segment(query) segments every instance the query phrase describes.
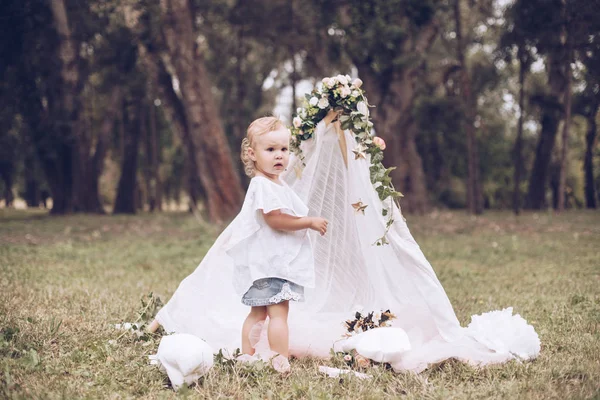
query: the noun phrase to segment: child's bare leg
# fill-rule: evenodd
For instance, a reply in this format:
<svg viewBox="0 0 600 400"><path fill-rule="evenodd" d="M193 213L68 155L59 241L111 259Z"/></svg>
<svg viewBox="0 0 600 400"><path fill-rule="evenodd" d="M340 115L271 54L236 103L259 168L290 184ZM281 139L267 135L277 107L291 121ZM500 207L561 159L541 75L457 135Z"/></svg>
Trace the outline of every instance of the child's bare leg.
<svg viewBox="0 0 600 400"><path fill-rule="evenodd" d="M270 347L274 352L278 353L288 359L289 345L289 333L287 321L288 318L289 304L288 300L284 302L267 306L266 310L269 317L268 334L268 338Z"/></svg>
<svg viewBox="0 0 600 400"><path fill-rule="evenodd" d="M266 306L260 306L258 307L251 307L251 311L244 322L242 330L242 353L245 354L253 355L255 351L250 342L249 335L252 328L255 324L266 319L267 314L267 310Z"/></svg>
<svg viewBox="0 0 600 400"><path fill-rule="evenodd" d="M148 325L147 330L148 332L153 333L158 329L160 325L158 321L155 319L150 323L152 324Z"/></svg>

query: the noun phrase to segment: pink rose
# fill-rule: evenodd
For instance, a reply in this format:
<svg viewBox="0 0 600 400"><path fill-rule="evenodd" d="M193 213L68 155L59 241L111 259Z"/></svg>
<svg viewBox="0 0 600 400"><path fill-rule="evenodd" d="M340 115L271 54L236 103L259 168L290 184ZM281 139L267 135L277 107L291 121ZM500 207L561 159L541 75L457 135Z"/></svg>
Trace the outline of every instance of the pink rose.
<svg viewBox="0 0 600 400"><path fill-rule="evenodd" d="M386 146L385 142L382 138L378 137L374 137L372 140L374 144L382 150L382 151L385 150Z"/></svg>

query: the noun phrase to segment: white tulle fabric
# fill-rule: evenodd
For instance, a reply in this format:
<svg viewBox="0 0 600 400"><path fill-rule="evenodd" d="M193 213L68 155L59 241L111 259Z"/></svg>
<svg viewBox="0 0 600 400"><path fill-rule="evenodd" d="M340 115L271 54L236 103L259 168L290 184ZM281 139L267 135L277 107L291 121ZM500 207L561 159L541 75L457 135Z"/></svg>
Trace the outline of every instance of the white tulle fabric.
<svg viewBox="0 0 600 400"><path fill-rule="evenodd" d="M256 280L269 277L274 277L288 280L304 287L314 287L314 261L310 238L306 230L291 232L285 232L274 230L266 224L263 214L276 210L295 216L302 217L307 215L308 211L306 206L284 181L279 185L262 176L256 176L250 182L241 211L230 225L232 234L223 247L234 263L234 287L240 296L244 294Z"/></svg>
<svg viewBox="0 0 600 400"><path fill-rule="evenodd" d="M321 121L316 128L315 138L302 143L305 166L300 177L295 171L302 161L292 157L285 180L308 207L310 216L320 216L330 220L326 236L312 235L315 267L315 288L305 290L306 303L290 303L289 323L290 329L290 353L300 356L328 357L331 349L345 332L343 321L351 319L357 308L376 311L389 309L398 317L393 322L394 327L404 329L411 347L399 357L394 357L393 368L398 371L408 370L420 372L430 364L454 357L474 365L505 362L516 357L527 359L536 357L540 349L539 338L532 327L510 309L475 316L468 328L461 328L450 302L434 271L411 234L397 207L393 206L395 221L387 236L390 244L378 247L372 244L384 233L386 218L381 215L382 204L370 181L368 159L355 160L352 151L355 141L349 132L344 132L348 148L348 167L344 163L334 125ZM215 349L233 349L240 346L241 325L248 311L242 304L232 285L233 262L223 249L234 234L230 225L220 236L196 270L182 282L172 298L156 317L166 330L194 334L205 340ZM351 204L359 201L367 205L364 214L355 212ZM265 337L266 323L260 336Z"/></svg>

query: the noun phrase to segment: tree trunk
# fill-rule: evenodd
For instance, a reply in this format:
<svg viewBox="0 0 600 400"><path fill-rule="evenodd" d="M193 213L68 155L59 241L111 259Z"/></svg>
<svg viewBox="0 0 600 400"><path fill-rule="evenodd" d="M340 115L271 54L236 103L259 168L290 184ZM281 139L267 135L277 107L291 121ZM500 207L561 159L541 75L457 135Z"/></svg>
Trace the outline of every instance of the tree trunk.
<svg viewBox="0 0 600 400"><path fill-rule="evenodd" d="M586 136L586 148L584 162L584 171L586 208L593 209L597 208L597 190L595 186L593 157L594 155L594 150L597 144L597 127L596 118L598 117L600 109L600 103L596 103L591 114L587 116L588 126L588 130Z"/></svg>
<svg viewBox="0 0 600 400"><path fill-rule="evenodd" d="M89 212L104 214L105 210L100 199L99 183L103 170L111 133L112 133L119 107L122 102L123 93L120 86L114 86L111 91L99 131L95 151L89 162L88 172L85 185L87 189L85 196L84 211Z"/></svg>
<svg viewBox="0 0 600 400"><path fill-rule="evenodd" d="M5 207L11 207L14 199L13 190L13 165L8 163L0 163L0 177L3 181L4 185L4 189L3 198L5 202Z"/></svg>
<svg viewBox="0 0 600 400"><path fill-rule="evenodd" d="M470 213L475 214L481 214L483 211L483 203L480 179L479 162L475 127L474 125L476 114L476 103L472 95L471 84L468 68L465 59L465 45L462 33L462 19L460 5L460 0L454 0L454 11L456 31L457 53L457 57L460 67L460 83L462 104L465 119L463 123L466 135L467 145L467 164L468 168L467 191L467 206Z"/></svg>
<svg viewBox="0 0 600 400"><path fill-rule="evenodd" d="M123 120L128 132L125 138L125 146L122 163L121 172L113 214L122 213L135 214L136 210L137 182L137 163L139 142L141 131L141 115L143 108L138 104L133 105L133 115L130 119L126 101L123 112Z"/></svg>
<svg viewBox="0 0 600 400"><path fill-rule="evenodd" d="M566 82L566 77L563 70L564 64L560 55L550 55L548 58L548 86L549 94L542 99L536 99L540 104L542 109L541 118L541 128L540 137L536 149L536 154L530 178L526 206L531 209L541 209L546 207L546 189L548 184L550 163L553 150L560 121L563 114L563 105L561 100Z"/></svg>
<svg viewBox="0 0 600 400"><path fill-rule="evenodd" d="M383 101L377 102L378 106L373 113L373 120L377 134L385 139L387 146L384 162L388 167L392 165L398 167L390 174L398 190L406 196L401 201L403 211L422 214L428 210L430 206L427 195L426 182L422 159L418 153L416 143L417 127L411 113L414 102L414 80L407 77L391 85L390 92L386 94ZM376 89L371 89L370 81L367 77L368 73L361 73L361 77L365 77L365 90L370 94L374 93Z"/></svg>
<svg viewBox="0 0 600 400"><path fill-rule="evenodd" d="M291 109L290 120L292 120L297 109L297 95L296 91L297 81L297 69L295 57L295 53L292 53L292 72L290 76L290 83L292 90L292 96Z"/></svg>
<svg viewBox="0 0 600 400"><path fill-rule="evenodd" d="M552 208L556 209L558 208L559 190L560 169L560 165L555 163L551 163L550 168L549 174L550 176L549 180L551 192Z"/></svg>
<svg viewBox="0 0 600 400"><path fill-rule="evenodd" d="M519 63L519 116L517 130L517 135L513 151L513 157L515 170L514 175L513 202L513 210L516 215L520 215L521 203L521 196L520 189L521 179L523 172L523 157L522 153L523 131L523 125L525 113L524 95L525 89L525 74L526 66L524 58L524 50L523 45L520 45L518 49Z"/></svg>
<svg viewBox="0 0 600 400"><path fill-rule="evenodd" d="M565 115L562 134L562 142L559 177L558 192L558 198L557 211L562 212L565 208L566 186L567 170L568 166L567 162L568 148L568 141L571 119L571 102L572 98L571 87L571 77L570 66L567 73L567 83L565 97Z"/></svg>
<svg viewBox="0 0 600 400"><path fill-rule="evenodd" d="M194 144L191 140L192 136L189 131L189 126L183 103L173 88L172 79L164 64L160 59L157 54L148 52L144 49L142 52L146 66L156 84L162 99L167 118L184 145L186 159L189 164L190 171L195 171L196 178L194 180L194 193L187 193L197 201L206 201L206 192L197 174L198 168L196 157L194 157ZM177 203L179 203L178 194L177 192ZM189 189L193 187L188 185Z"/></svg>
<svg viewBox="0 0 600 400"><path fill-rule="evenodd" d="M565 114L562 135L562 142L560 164L558 192L558 198L557 211L562 212L565 208L566 186L568 162L567 158L568 154L568 142L571 119L572 97L572 76L571 65L572 53L571 44L572 40L568 31L568 20L565 16L563 32L567 48L566 52L567 56L564 61L564 66L566 78L566 83L563 96L564 102ZM566 0L562 0L564 5ZM566 14L566 4L564 8Z"/></svg>
<svg viewBox="0 0 600 400"><path fill-rule="evenodd" d="M162 32L180 85L184 109L188 126L189 140L192 146L189 153L194 160L198 176L206 192L209 219L214 222L222 222L234 216L239 210L243 197L240 181L231 158L231 153L221 125L202 57L196 46L196 35L193 25L193 14L188 0L160 0L163 13Z"/></svg>
<svg viewBox="0 0 600 400"><path fill-rule="evenodd" d="M74 166L73 170L74 180L74 210L78 212L87 212L91 202L91 196L90 177L92 165L91 166L92 159L91 155L93 138L95 134L95 127L92 121L94 112L94 96L92 87L88 87L89 92L83 97L82 104L82 109L79 114L78 127L78 139L76 143L76 149L74 153Z"/></svg>
<svg viewBox="0 0 600 400"><path fill-rule="evenodd" d="M62 137L58 135L50 121L49 112L42 104L43 95L36 83L37 75L30 63L25 63L22 68L17 71L17 75L21 89L19 103L21 112L27 124L30 140L40 162L42 170L45 176L53 203L51 213L58 214L72 211L72 190L71 157L73 150L71 145Z"/></svg>
<svg viewBox="0 0 600 400"><path fill-rule="evenodd" d="M292 90L292 95L291 110L290 119L293 118L297 108L297 100L296 87L298 79L296 60L295 41L291 40L288 49L290 56L291 54L292 71L290 75L290 83ZM296 20L295 22L294 0L289 0L289 23L290 29L292 34L296 34L297 30L295 26Z"/></svg>
<svg viewBox="0 0 600 400"><path fill-rule="evenodd" d="M236 67L237 76L235 80L235 101L242 105L248 102L248 94L246 90L247 82L244 81L244 63L247 59L249 50L244 37L242 29L238 29L237 44L237 52L236 56L237 60ZM240 155L240 145L246 134L246 128L249 122L246 116L247 112L243 106L236 106L233 112L233 123L231 131L231 136L229 142L232 148L232 155L239 165ZM238 173L241 184L246 188L249 184L250 179L245 173L244 168L240 168Z"/></svg>
<svg viewBox="0 0 600 400"><path fill-rule="evenodd" d="M60 71L58 71L58 91L52 116L55 121L54 129L60 141L57 145L56 156L57 170L50 172L53 176L48 180L51 187L53 202L52 214L60 214L72 212L76 209L75 198L75 183L77 179L76 174L80 172L78 168L78 155L79 125L78 121L80 105L78 99L81 88L81 79L79 71L79 45L72 35L64 0L50 0L50 6L58 36L58 58L60 62Z"/></svg>
<svg viewBox="0 0 600 400"><path fill-rule="evenodd" d="M196 175L194 167L190 159L188 157L185 167L186 167L187 185L187 190L189 197L189 211L194 212L199 209L200 204L203 199L205 199L206 194L203 191L202 185L197 175Z"/></svg>
<svg viewBox="0 0 600 400"><path fill-rule="evenodd" d="M32 208L36 208L40 206L41 198L39 175L39 169L36 162L35 155L29 147L30 145L28 142L27 147L24 151L24 169L25 191L25 201L28 207ZM28 126L26 129L30 129Z"/></svg>
<svg viewBox="0 0 600 400"><path fill-rule="evenodd" d="M148 200L150 211L162 211L161 201L161 182L159 174L159 159L158 155L159 151L159 146L156 123L156 108L152 101L149 103L149 128L147 132L146 143L147 162L148 185Z"/></svg>

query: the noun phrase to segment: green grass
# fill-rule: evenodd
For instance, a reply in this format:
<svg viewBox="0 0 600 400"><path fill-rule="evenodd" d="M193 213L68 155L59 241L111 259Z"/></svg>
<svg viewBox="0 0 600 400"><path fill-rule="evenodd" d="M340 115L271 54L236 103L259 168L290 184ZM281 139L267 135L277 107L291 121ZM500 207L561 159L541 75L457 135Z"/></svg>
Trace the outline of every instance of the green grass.
<svg viewBox="0 0 600 400"><path fill-rule="evenodd" d="M464 326L472 315L509 305L535 326L543 344L539 359L521 364L517 362L477 369L455 361L443 362L418 375L372 370L373 379L367 382L349 378L341 381L318 374L319 360L293 360L291 376L281 377L267 368L231 368L217 365L197 386L177 393L165 387L168 379L146 360L157 349L158 336L144 343L111 328L111 324L134 320L142 297L152 291L166 301L183 278L193 271L220 230L202 223L186 214L51 217L42 212L0 210L0 398L166 398L185 397L208 398L432 398L438 399L497 398L600 398L600 213L579 211L556 215L548 213L526 214L517 219L509 213L488 213L478 218L443 212L420 217L408 216L409 227L437 272Z"/></svg>

